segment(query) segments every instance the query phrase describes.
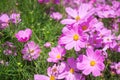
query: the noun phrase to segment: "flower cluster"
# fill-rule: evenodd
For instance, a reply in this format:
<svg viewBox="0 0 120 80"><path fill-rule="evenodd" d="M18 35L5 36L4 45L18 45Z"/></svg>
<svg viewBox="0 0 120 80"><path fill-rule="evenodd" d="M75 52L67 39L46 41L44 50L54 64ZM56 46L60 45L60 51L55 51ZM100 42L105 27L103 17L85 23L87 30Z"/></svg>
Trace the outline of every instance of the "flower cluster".
<svg viewBox="0 0 120 80"><path fill-rule="evenodd" d="M120 62L116 63L117 62L112 62L114 63L111 63L110 67L112 72L119 75L120 73Z"/></svg>
<svg viewBox="0 0 120 80"><path fill-rule="evenodd" d="M65 0L61 1L61 3L65 8L65 10L67 14L66 18L60 21L61 24L65 25L62 30L62 34L60 36L58 40L58 46L56 47L51 48L51 50L48 54L49 56L47 60L49 62L54 64L53 66L48 68L47 72L48 76L36 74L34 76L34 80L62 80L60 79L67 80L85 80L85 76L87 76L91 74L95 77L104 75L103 74L104 69L105 71L106 66L105 62L108 57L108 50L119 52L120 52L120 35L116 35L118 31L119 27L119 19L120 13L119 15L120 9L120 4L119 2L114 0L114 1L111 2L111 5L106 2L108 1L102 0L103 1L93 0ZM116 63L112 65L112 70L116 72L118 74L120 73L119 66L120 68L120 64L118 63ZM68 50L74 50L75 52L74 54L78 57L70 57L66 56L66 54L70 54L72 53L67 53ZM111 22L106 25L105 26L104 19L109 19L112 18ZM50 15L50 16L58 21L59 15L54 17L53 17L55 14Z"/></svg>
<svg viewBox="0 0 120 80"><path fill-rule="evenodd" d="M59 24L60 23L63 27L61 32L58 38L57 45L53 47L52 44L54 42L46 42L49 37L49 35L44 34L44 30L43 32L43 36L40 41L39 38L34 31L36 30L33 26L30 28L26 28L21 30L10 32L10 35L15 34L9 39L14 39L14 41L18 43L18 46L15 46L12 42L8 42L8 41L3 44L2 45L3 49L3 53L6 55L10 55L16 57L18 53L18 50L20 54L21 55L23 60L32 61L34 65L38 68L38 64L36 64L40 61L34 61L35 60L40 60L40 55L41 51L42 51L39 45L33 40L38 40L39 44L44 43L42 48L46 48L43 50L48 49L42 53L49 51L47 55L46 54L47 58L46 61L50 64L47 69L47 75L40 74L36 71L39 69L34 69L36 73L34 75L34 80L88 80L89 76L95 78L99 76L100 77L104 77L104 74L106 74L106 71L110 72L109 75L113 74L116 75L120 75L120 61L117 61L111 60L112 54L113 53L119 53L120 51L120 1L116 0L62 0L37 0L40 5L42 5L42 7L46 5L45 10L49 7L51 6L53 7L49 9L51 10L45 11L49 13L43 14L42 18L46 20L48 17L44 18L48 14L49 18L55 19L57 24ZM6 33L3 29L7 28L11 24L16 26L17 28L17 24L21 22L20 14L18 13L13 13L9 15L5 13L0 15L0 30L3 30L0 32L0 36L4 37L3 42L4 42L4 39L7 40L9 36L5 37L1 34ZM21 68L18 68L18 71L24 71L22 68L23 67L22 62L18 62L16 66L21 67ZM9 65L7 61L0 59L0 64L5 65ZM36 21L35 19L31 19L33 24L34 21L36 25L40 25L45 27L43 22L39 24L35 22ZM60 12L59 12L55 10L59 10L54 7L57 6L61 7L60 8ZM35 11L33 9L33 11L29 13L31 14ZM43 38L43 41L45 36L45 40L43 43L42 40ZM29 71L27 67L25 71ZM45 29L42 27L41 31ZM23 23L19 26L23 25L25 24ZM8 32L10 29L12 28L8 28ZM49 30L53 30L50 27ZM54 3L55 5L56 6L52 6ZM64 11L62 13L62 10L66 10ZM53 20L49 19L48 20L52 21ZM53 24L47 24L49 25L47 26L51 25ZM111 61L112 62L110 64L109 61ZM33 8L36 7L35 5ZM50 40L53 41L53 39ZM39 6L38 4L37 7Z"/></svg>
<svg viewBox="0 0 120 80"><path fill-rule="evenodd" d="M21 22L20 15L19 13L13 13L9 16L8 14L1 14L0 17L0 29L4 29L9 26L9 23L12 22L14 24L19 24L17 23Z"/></svg>
<svg viewBox="0 0 120 80"><path fill-rule="evenodd" d="M16 56L17 55L16 46L14 46L12 42L7 42L9 41L5 42L6 43L2 44L2 47L4 47L4 49L3 53L6 55L12 55Z"/></svg>
<svg viewBox="0 0 120 80"><path fill-rule="evenodd" d="M28 28L24 30L20 30L18 33L15 34L15 36L19 42L21 42L21 43L26 43L24 46L24 48L22 49L22 51L21 51L23 55L23 58L24 60L28 60L28 61L36 60L40 56L41 49L40 49L39 45L36 44L34 41L29 41L31 37L32 34L32 30ZM29 42L28 41L29 41ZM26 42L27 42L27 43Z"/></svg>

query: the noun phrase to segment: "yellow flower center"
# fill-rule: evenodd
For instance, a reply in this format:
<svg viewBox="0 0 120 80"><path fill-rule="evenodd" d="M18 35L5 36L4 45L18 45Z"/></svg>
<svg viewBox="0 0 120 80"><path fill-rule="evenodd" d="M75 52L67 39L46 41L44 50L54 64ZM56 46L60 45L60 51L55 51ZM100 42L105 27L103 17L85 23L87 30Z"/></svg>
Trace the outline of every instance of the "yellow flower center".
<svg viewBox="0 0 120 80"><path fill-rule="evenodd" d="M72 73L74 73L74 69L72 67L70 70L70 73L74 74Z"/></svg>
<svg viewBox="0 0 120 80"><path fill-rule="evenodd" d="M73 37L74 42L75 41L79 40L79 35L77 34L76 33Z"/></svg>
<svg viewBox="0 0 120 80"><path fill-rule="evenodd" d="M30 50L30 54L34 53L34 50Z"/></svg>
<svg viewBox="0 0 120 80"><path fill-rule="evenodd" d="M107 38L107 42L108 41L111 39Z"/></svg>
<svg viewBox="0 0 120 80"><path fill-rule="evenodd" d="M55 76L51 75L50 78L50 80L55 80Z"/></svg>
<svg viewBox="0 0 120 80"><path fill-rule="evenodd" d="M90 62L90 66L95 66L96 64L96 62L94 60Z"/></svg>
<svg viewBox="0 0 120 80"><path fill-rule="evenodd" d="M87 30L87 26L82 26L82 30Z"/></svg>
<svg viewBox="0 0 120 80"><path fill-rule="evenodd" d="M52 71L52 72L56 72L57 70L55 67Z"/></svg>
<svg viewBox="0 0 120 80"><path fill-rule="evenodd" d="M75 20L78 21L80 20L80 17L78 16L76 16Z"/></svg>
<svg viewBox="0 0 120 80"><path fill-rule="evenodd" d="M61 55L59 54L55 57L58 59L62 58L61 57Z"/></svg>

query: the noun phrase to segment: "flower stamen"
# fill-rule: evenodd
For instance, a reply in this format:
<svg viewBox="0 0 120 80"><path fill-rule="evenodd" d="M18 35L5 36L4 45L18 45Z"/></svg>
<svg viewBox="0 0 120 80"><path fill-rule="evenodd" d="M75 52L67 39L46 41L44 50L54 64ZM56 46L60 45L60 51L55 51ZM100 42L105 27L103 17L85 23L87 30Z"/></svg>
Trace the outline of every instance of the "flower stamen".
<svg viewBox="0 0 120 80"><path fill-rule="evenodd" d="M79 35L77 34L76 33L73 37L74 42L75 41L79 40Z"/></svg>
<svg viewBox="0 0 120 80"><path fill-rule="evenodd" d="M96 64L96 63L93 59L90 63L90 66L95 66Z"/></svg>

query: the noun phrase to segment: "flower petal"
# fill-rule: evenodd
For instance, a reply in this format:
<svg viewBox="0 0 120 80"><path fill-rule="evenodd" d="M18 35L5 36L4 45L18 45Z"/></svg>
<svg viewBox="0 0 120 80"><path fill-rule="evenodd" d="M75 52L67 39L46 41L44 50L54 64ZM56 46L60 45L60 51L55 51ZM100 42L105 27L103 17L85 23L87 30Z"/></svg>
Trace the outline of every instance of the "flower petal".
<svg viewBox="0 0 120 80"><path fill-rule="evenodd" d="M77 12L77 11L69 7L65 9L68 14L69 15L74 18L76 18L77 15L78 17Z"/></svg>

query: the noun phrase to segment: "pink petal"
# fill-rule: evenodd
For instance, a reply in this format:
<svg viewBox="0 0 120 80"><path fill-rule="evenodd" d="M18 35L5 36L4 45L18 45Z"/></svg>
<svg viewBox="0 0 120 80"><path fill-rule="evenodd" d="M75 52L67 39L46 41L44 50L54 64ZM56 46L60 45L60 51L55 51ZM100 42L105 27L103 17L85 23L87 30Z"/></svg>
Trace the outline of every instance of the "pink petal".
<svg viewBox="0 0 120 80"><path fill-rule="evenodd" d="M80 49L79 45L77 41L74 48L76 52L77 51L80 51L81 47Z"/></svg>
<svg viewBox="0 0 120 80"><path fill-rule="evenodd" d="M93 76L95 76L96 77L101 75L100 71L98 69L94 69L92 72Z"/></svg>
<svg viewBox="0 0 120 80"><path fill-rule="evenodd" d="M76 20L72 19L65 19L60 22L63 24L72 24L76 22Z"/></svg>
<svg viewBox="0 0 120 80"><path fill-rule="evenodd" d="M100 63L97 63L97 68L98 66L99 70L104 70L105 66L102 62L98 62Z"/></svg>
<svg viewBox="0 0 120 80"><path fill-rule="evenodd" d="M66 11L68 14L69 15L74 18L76 18L77 15L78 17L77 11L69 7L65 9L67 10Z"/></svg>
<svg viewBox="0 0 120 80"><path fill-rule="evenodd" d="M93 58L94 52L92 48L89 48L86 50L87 56Z"/></svg>
<svg viewBox="0 0 120 80"><path fill-rule="evenodd" d="M48 77L44 75L41 75L38 74L34 75L34 80L49 80L49 77Z"/></svg>
<svg viewBox="0 0 120 80"><path fill-rule="evenodd" d="M89 75L92 71L93 70L89 67L88 66L85 70L84 69L82 73L86 75Z"/></svg>
<svg viewBox="0 0 120 80"><path fill-rule="evenodd" d="M84 18L87 14L89 9L91 8L89 4L81 4L79 8L79 14L80 18Z"/></svg>
<svg viewBox="0 0 120 80"><path fill-rule="evenodd" d="M63 37L61 37L60 40L61 40L63 44L69 43L74 40L70 37L66 36Z"/></svg>
<svg viewBox="0 0 120 80"><path fill-rule="evenodd" d="M84 70L87 66L87 64L79 62L77 64L77 68L80 70Z"/></svg>
<svg viewBox="0 0 120 80"><path fill-rule="evenodd" d="M75 46L75 42L73 41L65 45L65 49L70 50L71 49Z"/></svg>

